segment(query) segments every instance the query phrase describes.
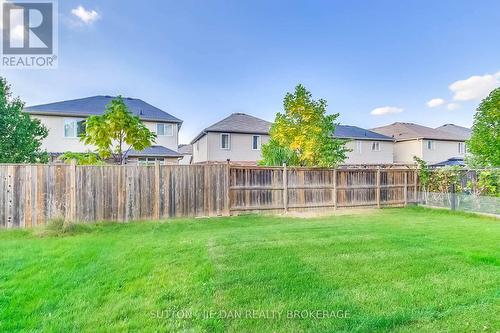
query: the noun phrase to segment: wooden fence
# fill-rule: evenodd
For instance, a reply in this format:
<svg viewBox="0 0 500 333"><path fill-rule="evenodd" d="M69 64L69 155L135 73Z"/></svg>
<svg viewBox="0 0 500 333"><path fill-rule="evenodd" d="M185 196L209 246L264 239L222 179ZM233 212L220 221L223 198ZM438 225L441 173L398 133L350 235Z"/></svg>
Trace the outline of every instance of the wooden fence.
<svg viewBox="0 0 500 333"><path fill-rule="evenodd" d="M231 212L274 210L280 211L320 209L334 209L346 207L352 207L367 206L378 207L394 205L404 205L417 201L419 187L417 172L408 168L402 169L323 169L275 167L271 168L265 168L238 166L231 166L230 171L230 185L229 192Z"/></svg>
<svg viewBox="0 0 500 333"><path fill-rule="evenodd" d="M0 165L0 227L7 228L37 226L55 218L84 222L108 220L119 221L226 215L249 211L280 211L319 209L334 209L343 207L401 205L415 201L418 190L418 181L415 170L405 169L316 169L273 167L269 168L236 166L223 164L177 166L157 164L153 166L87 166L65 165Z"/></svg>

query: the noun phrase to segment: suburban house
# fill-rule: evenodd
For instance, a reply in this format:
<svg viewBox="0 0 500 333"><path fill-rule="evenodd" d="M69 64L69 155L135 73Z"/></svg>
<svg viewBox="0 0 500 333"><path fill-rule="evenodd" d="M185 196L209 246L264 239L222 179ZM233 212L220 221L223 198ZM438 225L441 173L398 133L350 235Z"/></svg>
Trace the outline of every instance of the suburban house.
<svg viewBox="0 0 500 333"><path fill-rule="evenodd" d="M347 140L346 147L351 150L347 155L347 159L343 164L350 165L391 164L393 163L394 145L394 140L390 137L361 128L360 127L344 125L336 125L335 130L334 137Z"/></svg>
<svg viewBox="0 0 500 333"><path fill-rule="evenodd" d="M179 160L179 164L182 165L188 165L192 163L192 158L193 154L192 149L192 145L190 144L182 144L178 146L178 152L183 156L182 159Z"/></svg>
<svg viewBox="0 0 500 333"><path fill-rule="evenodd" d="M44 140L42 148L47 150L54 158L65 152L85 152L92 151L92 147L84 145L78 137L85 129L85 119L89 116L103 114L107 105L116 97L108 96L95 96L91 97L26 107L24 111L28 113L33 117L39 119L49 130L48 137ZM158 161L165 164L176 164L183 156L177 152L178 146L178 133L183 121L168 113L153 106L139 99L129 98L124 98L125 103L131 112L142 120L146 127L157 134L157 139L153 146L139 152L132 150L127 154L127 164L149 164Z"/></svg>
<svg viewBox="0 0 500 333"><path fill-rule="evenodd" d="M391 137L395 140L394 147L394 163L414 164L414 155L430 164L436 164L451 160L461 160L465 157L466 151L465 142L467 138L461 134L453 133L449 130L455 126L445 125L448 130L436 129L412 123L397 122L389 125L372 129L373 131L383 135Z"/></svg>
<svg viewBox="0 0 500 333"><path fill-rule="evenodd" d="M228 160L234 163L251 164L255 164L262 158L261 153L261 146L268 142L271 123L253 116L242 113L233 113L228 117L206 128L192 140L193 152L193 163L224 162Z"/></svg>

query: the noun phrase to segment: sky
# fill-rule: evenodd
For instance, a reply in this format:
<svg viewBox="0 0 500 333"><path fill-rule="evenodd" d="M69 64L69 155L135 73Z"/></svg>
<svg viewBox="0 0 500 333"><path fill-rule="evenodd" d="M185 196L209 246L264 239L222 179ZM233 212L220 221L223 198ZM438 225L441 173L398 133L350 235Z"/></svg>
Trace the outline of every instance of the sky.
<svg viewBox="0 0 500 333"><path fill-rule="evenodd" d="M43 70L0 69L0 75L6 77L14 93L29 105L33 105L97 95L120 95L141 99L185 121L180 132L180 143L188 143L203 129L234 112L243 112L271 121L277 112L283 112L283 97L301 82L310 91L315 99L324 98L328 103L328 113L340 113L339 120L342 124L371 128L399 121L414 122L434 128L448 122L471 127L475 110L482 99L500 83L500 0L465 1L455 0L428 1L424 0L286 1L269 0L235 1L191 1L59 0L59 65L57 69Z"/></svg>

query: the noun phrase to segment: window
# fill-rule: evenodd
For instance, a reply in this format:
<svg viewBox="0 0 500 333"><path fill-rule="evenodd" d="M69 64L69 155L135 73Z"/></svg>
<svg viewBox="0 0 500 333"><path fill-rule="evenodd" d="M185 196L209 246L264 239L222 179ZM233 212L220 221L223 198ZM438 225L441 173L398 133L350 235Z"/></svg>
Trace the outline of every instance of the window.
<svg viewBox="0 0 500 333"><path fill-rule="evenodd" d="M199 141L197 141L196 144L196 151L199 151Z"/></svg>
<svg viewBox="0 0 500 333"><path fill-rule="evenodd" d="M157 126L157 135L160 136L173 136L173 124L158 123Z"/></svg>
<svg viewBox="0 0 500 333"><path fill-rule="evenodd" d="M229 150L230 148L230 134L226 134L224 133L220 135L220 148L225 150Z"/></svg>
<svg viewBox="0 0 500 333"><path fill-rule="evenodd" d="M372 142L371 150L374 151L380 151L380 142Z"/></svg>
<svg viewBox="0 0 500 333"><path fill-rule="evenodd" d="M459 142L458 145L458 153L461 154L465 154L466 152L466 146L464 142Z"/></svg>
<svg viewBox="0 0 500 333"><path fill-rule="evenodd" d="M435 148L435 142L431 140L427 140L427 149L430 150L434 150Z"/></svg>
<svg viewBox="0 0 500 333"><path fill-rule="evenodd" d="M85 132L85 121L84 119L74 118L69 118L64 120L64 137L67 138L76 138L78 137Z"/></svg>
<svg viewBox="0 0 500 333"><path fill-rule="evenodd" d="M362 141L356 141L356 149L357 153L362 153Z"/></svg>
<svg viewBox="0 0 500 333"><path fill-rule="evenodd" d="M162 165L164 164L164 160L163 158L147 157L141 157L139 158L138 159L138 165L146 165L146 166L150 165L154 165L158 159L160 165Z"/></svg>
<svg viewBox="0 0 500 333"><path fill-rule="evenodd" d="M252 136L252 149L255 150L260 150L261 148L261 136L259 135L256 135Z"/></svg>

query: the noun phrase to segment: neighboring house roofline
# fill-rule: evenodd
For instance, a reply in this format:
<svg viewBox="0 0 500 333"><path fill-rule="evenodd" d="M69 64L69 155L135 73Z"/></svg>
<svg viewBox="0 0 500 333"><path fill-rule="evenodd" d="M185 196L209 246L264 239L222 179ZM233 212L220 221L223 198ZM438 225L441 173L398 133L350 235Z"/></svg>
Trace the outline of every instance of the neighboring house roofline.
<svg viewBox="0 0 500 333"><path fill-rule="evenodd" d="M396 122L392 124L371 129L374 132L391 137L397 142L422 139L444 141L455 141L460 142L465 140L462 136L436 129L413 123L400 122Z"/></svg>
<svg viewBox="0 0 500 333"><path fill-rule="evenodd" d="M127 157L172 157L179 158L183 157L183 155L171 149L167 148L163 146L155 145L152 146L147 148L141 151L136 151L132 149L127 153Z"/></svg>
<svg viewBox="0 0 500 333"><path fill-rule="evenodd" d="M334 138L352 140L378 141L383 141L394 142L393 138L385 135L368 130L356 126L348 125L335 125L335 131L333 136Z"/></svg>
<svg viewBox="0 0 500 333"><path fill-rule="evenodd" d="M29 106L24 109L24 112L35 115L59 116L74 117L86 117L96 115L103 115L107 105L117 97L98 95L94 96L45 104ZM177 123L180 127L183 121L168 113L140 99L126 97L122 97L130 112L142 120L169 123Z"/></svg>
<svg viewBox="0 0 500 333"><path fill-rule="evenodd" d="M233 114L210 126L201 131L191 142L192 145L209 133L219 133L261 135L269 135L269 131L272 124L269 122L259 118L243 113L233 113Z"/></svg>
<svg viewBox="0 0 500 333"><path fill-rule="evenodd" d="M25 109L23 112L34 115L41 115L59 117L69 117L78 118L89 117L97 114L80 113L82 114L75 113L53 112L32 111L30 110ZM184 122L182 121L177 121L169 120L154 118L150 118L142 116L139 116L140 119L146 121L150 121L162 123L169 123L178 124L179 126Z"/></svg>

